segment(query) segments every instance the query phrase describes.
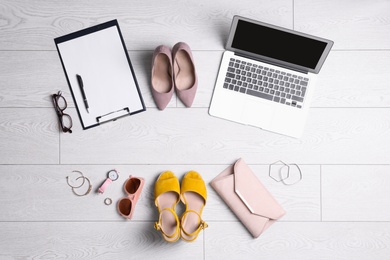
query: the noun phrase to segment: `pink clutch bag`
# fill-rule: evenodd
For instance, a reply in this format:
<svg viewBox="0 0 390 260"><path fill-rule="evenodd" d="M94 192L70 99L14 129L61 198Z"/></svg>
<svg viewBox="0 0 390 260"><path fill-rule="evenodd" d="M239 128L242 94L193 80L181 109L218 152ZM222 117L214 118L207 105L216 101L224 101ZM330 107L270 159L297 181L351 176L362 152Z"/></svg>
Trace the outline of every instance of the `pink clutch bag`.
<svg viewBox="0 0 390 260"><path fill-rule="evenodd" d="M228 167L210 182L210 184L223 200L235 214L238 218L252 235L255 238L259 237L266 229L285 214L284 210L263 185L248 166L242 159L238 159L233 165Z"/></svg>

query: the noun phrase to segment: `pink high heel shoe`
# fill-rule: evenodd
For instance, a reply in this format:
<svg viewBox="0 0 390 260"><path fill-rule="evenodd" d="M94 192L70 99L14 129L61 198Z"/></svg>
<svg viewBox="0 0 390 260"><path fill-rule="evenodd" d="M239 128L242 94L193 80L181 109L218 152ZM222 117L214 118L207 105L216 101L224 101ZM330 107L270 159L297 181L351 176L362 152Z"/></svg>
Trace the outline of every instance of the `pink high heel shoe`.
<svg viewBox="0 0 390 260"><path fill-rule="evenodd" d="M174 87L172 75L172 54L170 48L163 45L159 45L155 50L153 56L152 62L151 83L152 88L151 89L152 95L158 108L161 110L164 110L170 101L173 95L174 91Z"/></svg>
<svg viewBox="0 0 390 260"><path fill-rule="evenodd" d="M119 214L125 218L130 219L132 218L135 208L137 202L141 193L142 189L144 185L144 179L139 177L134 177L130 176L126 182L124 184L124 189L128 196L126 197L121 198L118 202L117 207Z"/></svg>
<svg viewBox="0 0 390 260"><path fill-rule="evenodd" d="M180 42L175 44L172 50L173 68L174 75L173 79L176 90L177 95L179 99L183 102L186 107L191 107L196 94L198 82L192 53L190 48L185 42Z"/></svg>

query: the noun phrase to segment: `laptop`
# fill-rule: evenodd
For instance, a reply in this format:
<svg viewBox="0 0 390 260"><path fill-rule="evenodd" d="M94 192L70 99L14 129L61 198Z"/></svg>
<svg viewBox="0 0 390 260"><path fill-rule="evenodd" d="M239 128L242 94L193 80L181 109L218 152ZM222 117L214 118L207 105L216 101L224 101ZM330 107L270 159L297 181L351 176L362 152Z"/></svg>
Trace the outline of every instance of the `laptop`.
<svg viewBox="0 0 390 260"><path fill-rule="evenodd" d="M239 16L234 16L226 46L226 50L223 55L209 110L209 115L260 128L269 131L297 138L302 136L310 105L315 88L316 78L333 44L330 40L325 39Z"/></svg>

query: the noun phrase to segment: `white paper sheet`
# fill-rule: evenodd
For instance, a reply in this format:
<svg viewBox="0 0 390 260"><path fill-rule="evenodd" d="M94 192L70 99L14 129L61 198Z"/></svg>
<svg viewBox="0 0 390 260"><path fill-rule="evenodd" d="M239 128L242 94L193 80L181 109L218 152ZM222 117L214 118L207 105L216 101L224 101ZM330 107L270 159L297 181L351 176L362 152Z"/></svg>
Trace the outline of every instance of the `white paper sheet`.
<svg viewBox="0 0 390 260"><path fill-rule="evenodd" d="M124 108L128 108L130 113L138 112L145 109L142 99L140 95L128 62L124 45L121 40L117 26L113 26L100 30L69 40L57 44L57 45L73 94L84 128L98 124L97 118L101 116L100 123L111 120L117 117L122 116L128 113ZM84 84L84 90L89 106L89 113L87 112L79 85L76 77L77 73L81 76Z"/></svg>

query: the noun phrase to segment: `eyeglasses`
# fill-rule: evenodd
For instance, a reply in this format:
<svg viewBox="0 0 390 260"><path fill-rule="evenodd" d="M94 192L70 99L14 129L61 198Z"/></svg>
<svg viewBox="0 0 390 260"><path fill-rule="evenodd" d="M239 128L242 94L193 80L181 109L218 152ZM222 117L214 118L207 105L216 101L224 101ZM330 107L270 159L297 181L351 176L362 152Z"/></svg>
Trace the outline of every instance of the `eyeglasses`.
<svg viewBox="0 0 390 260"><path fill-rule="evenodd" d="M67 107L67 103L65 99L62 95L61 91L60 90L57 94L53 94L52 96L54 107L56 111L63 132L67 132L72 133L72 118L67 114L63 112Z"/></svg>
<svg viewBox="0 0 390 260"><path fill-rule="evenodd" d="M144 185L144 180L143 178L135 177L130 176L126 182L124 184L124 189L128 196L120 199L118 202L117 207L119 213L124 217L128 219L131 219L137 202L141 193L142 189Z"/></svg>

